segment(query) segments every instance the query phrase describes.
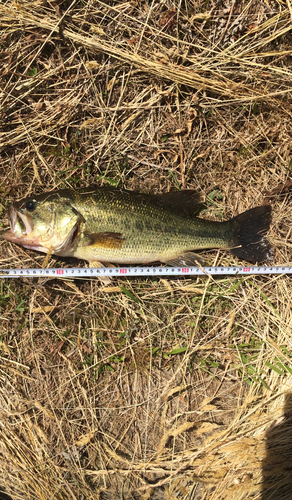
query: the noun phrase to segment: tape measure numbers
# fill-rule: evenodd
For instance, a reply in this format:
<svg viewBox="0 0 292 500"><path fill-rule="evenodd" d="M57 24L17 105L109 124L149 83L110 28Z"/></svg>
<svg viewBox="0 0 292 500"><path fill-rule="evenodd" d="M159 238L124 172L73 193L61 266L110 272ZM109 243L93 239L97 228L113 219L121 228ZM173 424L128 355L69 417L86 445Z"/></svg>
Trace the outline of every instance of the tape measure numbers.
<svg viewBox="0 0 292 500"><path fill-rule="evenodd" d="M155 267L147 266L145 267L132 267L102 268L58 268L14 269L0 269L0 278L41 277L58 277L63 278L70 277L79 278L107 276L185 276L195 276L210 275L214 276L223 275L262 275L285 274L292 274L292 267L288 266L271 266L249 267L193 267Z"/></svg>

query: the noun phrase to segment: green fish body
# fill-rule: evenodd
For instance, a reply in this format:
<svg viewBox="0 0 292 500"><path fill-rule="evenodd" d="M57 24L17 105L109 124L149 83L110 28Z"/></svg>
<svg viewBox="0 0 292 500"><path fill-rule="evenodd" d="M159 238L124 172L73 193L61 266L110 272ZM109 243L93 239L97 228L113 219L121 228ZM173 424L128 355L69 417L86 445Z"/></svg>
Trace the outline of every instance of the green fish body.
<svg viewBox="0 0 292 500"><path fill-rule="evenodd" d="M190 253L194 250L213 248L226 249L241 258L254 262L260 262L270 258L270 247L264 235L269 229L271 218L271 207L266 205L254 208L226 222L221 222L206 220L193 215L198 208L200 197L192 191L184 191L159 195L142 194L121 189L88 187L74 190L66 189L29 197L12 204L9 210L10 230L2 233L1 237L29 248L47 253L86 260L93 265L114 263L123 264L144 264L158 261L174 265L195 264L196 256Z"/></svg>

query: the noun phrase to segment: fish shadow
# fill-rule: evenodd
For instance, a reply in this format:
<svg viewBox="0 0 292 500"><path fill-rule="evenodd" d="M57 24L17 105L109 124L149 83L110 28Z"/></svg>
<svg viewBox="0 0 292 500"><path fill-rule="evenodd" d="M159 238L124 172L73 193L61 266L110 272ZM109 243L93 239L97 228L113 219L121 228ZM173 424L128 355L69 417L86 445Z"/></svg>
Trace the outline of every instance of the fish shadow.
<svg viewBox="0 0 292 500"><path fill-rule="evenodd" d="M12 497L6 493L5 492L0 486L0 500L12 500Z"/></svg>
<svg viewBox="0 0 292 500"><path fill-rule="evenodd" d="M260 500L288 500L292 499L292 393L288 393L285 397L283 420L280 424L274 426L267 434L266 456L263 462L263 480Z"/></svg>

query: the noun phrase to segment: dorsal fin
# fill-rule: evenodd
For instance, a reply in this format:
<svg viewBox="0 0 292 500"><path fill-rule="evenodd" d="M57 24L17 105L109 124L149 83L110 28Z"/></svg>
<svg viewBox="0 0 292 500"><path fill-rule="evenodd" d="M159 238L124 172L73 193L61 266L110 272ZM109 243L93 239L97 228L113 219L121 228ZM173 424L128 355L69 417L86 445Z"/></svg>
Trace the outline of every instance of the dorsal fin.
<svg viewBox="0 0 292 500"><path fill-rule="evenodd" d="M203 201L204 197L202 193L198 193L197 191L193 190L184 190L180 191L152 195L157 202L162 205L171 207L172 209L180 211L188 215L191 215L200 211L204 207Z"/></svg>

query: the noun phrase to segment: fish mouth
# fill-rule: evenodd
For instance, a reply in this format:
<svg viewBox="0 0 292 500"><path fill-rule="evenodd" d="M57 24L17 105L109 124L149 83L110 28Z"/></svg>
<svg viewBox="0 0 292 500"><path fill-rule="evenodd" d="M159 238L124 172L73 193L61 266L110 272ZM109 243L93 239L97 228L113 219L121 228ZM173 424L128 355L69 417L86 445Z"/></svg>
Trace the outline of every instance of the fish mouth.
<svg viewBox="0 0 292 500"><path fill-rule="evenodd" d="M0 232L0 239L5 239L12 242L22 244L23 246L27 244L31 245L35 245L35 238L33 234L33 223L31 217L27 215L23 214L17 210L11 205L8 210L8 218L10 229L6 229Z"/></svg>
<svg viewBox="0 0 292 500"><path fill-rule="evenodd" d="M30 217L18 211L11 205L8 210L8 216L10 227L10 231L12 235L22 237L32 232L33 228L33 226L32 221Z"/></svg>
<svg viewBox="0 0 292 500"><path fill-rule="evenodd" d="M65 234L51 227L46 228L35 225L30 215L24 214L11 205L8 210L8 217L10 228L11 229L0 232L0 239L5 239L14 243L20 244L27 249L35 250L46 253L50 252L56 255L66 255L74 246L78 240L80 223L78 222L73 225Z"/></svg>

